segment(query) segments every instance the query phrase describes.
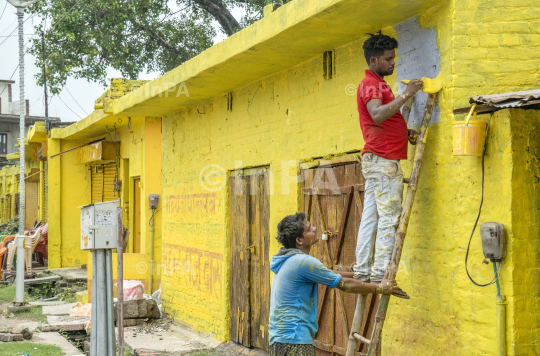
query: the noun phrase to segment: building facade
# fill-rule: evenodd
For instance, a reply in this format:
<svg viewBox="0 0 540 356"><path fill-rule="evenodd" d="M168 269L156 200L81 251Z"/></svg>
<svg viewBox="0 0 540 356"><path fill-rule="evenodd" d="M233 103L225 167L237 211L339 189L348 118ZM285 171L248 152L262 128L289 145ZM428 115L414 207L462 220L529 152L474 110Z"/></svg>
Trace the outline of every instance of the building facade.
<svg viewBox="0 0 540 356"><path fill-rule="evenodd" d="M362 212L363 180L357 159L364 144L360 130L355 95L367 67L361 47L368 34L381 31L399 40L397 71L386 79L396 95L402 91L400 80L442 75L443 83L432 118L421 175L398 276L399 285L410 294L411 300L391 299L383 334L383 355L407 355L445 353L456 355L496 354L497 346L495 287L478 288L468 279L464 264L482 193L482 173L485 177L481 222L494 221L505 224L507 251L500 273L501 289L507 304L505 338L507 355L540 354L537 331L540 326L538 236L540 201L537 192L540 150L540 116L537 110L506 109L478 118L489 122L484 171L481 157L453 155L453 123L465 119L452 110L467 106L471 96L539 88L540 15L535 3L523 0L506 2L481 0L469 2L428 0L404 2L296 0L265 14L264 18L161 77L115 97L103 98L102 106L89 117L63 130L53 131L49 140L49 255L55 255L54 267L74 266L85 260L85 254L78 250L80 233L77 207L93 201L92 166L77 163L75 154L66 153L52 160L51 156L102 138L121 146L115 158L123 185L118 195L130 204L124 219L126 228L137 218L130 198L140 199L141 223L149 221L147 195L161 190L161 210L154 220L160 224L159 260L155 260L155 274L160 277L164 312L179 322L223 341L231 340L260 349L267 350L271 256L278 251L277 224L284 216L303 210L309 212L312 223L329 236L327 248L321 243L312 253L333 269L347 268L354 260L355 239ZM319 290L320 330L316 337L317 355L344 354L347 338L343 324L351 323L355 297L343 295L344 313L340 313L340 292ZM468 267L473 278L484 284L493 278L492 266L482 264L483 257L477 229L470 246ZM412 128L418 127L427 95L418 93L408 124ZM401 163L406 177L411 173L414 148L409 146L409 158ZM148 246L149 230L141 228L140 246ZM131 252L136 253L135 240L131 240Z"/></svg>

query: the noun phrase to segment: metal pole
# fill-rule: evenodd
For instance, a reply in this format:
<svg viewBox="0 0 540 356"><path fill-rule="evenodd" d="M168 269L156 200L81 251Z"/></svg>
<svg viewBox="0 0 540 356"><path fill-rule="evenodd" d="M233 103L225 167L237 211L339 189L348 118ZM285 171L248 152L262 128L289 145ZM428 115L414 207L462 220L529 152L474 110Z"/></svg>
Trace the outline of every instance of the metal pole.
<svg viewBox="0 0 540 356"><path fill-rule="evenodd" d="M97 258L96 256L97 254L95 249L92 253L92 300L91 323L91 337L90 356L97 356Z"/></svg>
<svg viewBox="0 0 540 356"><path fill-rule="evenodd" d="M122 208L118 206L117 210L118 232L117 262L117 308L118 314L117 318L118 324L118 355L123 356L124 354L124 341L123 318L123 231Z"/></svg>
<svg viewBox="0 0 540 356"><path fill-rule="evenodd" d="M25 183L24 179L25 175L25 106L24 83L24 36L23 32L24 28L23 22L24 12L24 8L18 7L17 9L17 13L19 25L19 79L20 93L19 97L20 121L20 179L19 187L20 186L19 196L20 200L19 205L19 234L24 236L25 218Z"/></svg>
<svg viewBox="0 0 540 356"><path fill-rule="evenodd" d="M42 40L42 58L43 66L42 64L43 76L44 97L45 105L45 119L46 131L48 137L49 127L48 104L47 84L46 77L45 57L46 58L45 52L45 48L44 33L42 30L41 34Z"/></svg>
<svg viewBox="0 0 540 356"><path fill-rule="evenodd" d="M23 244L24 240L25 208L25 182L24 178L25 170L25 144L24 140L25 134L25 109L24 86L24 27L23 22L24 12L24 8L17 7L19 46L19 75L20 97L19 101L20 117L20 189L19 216L19 224L17 240L17 259L16 282L16 295L15 302L18 304L24 304L24 279L25 257L25 253Z"/></svg>
<svg viewBox="0 0 540 356"><path fill-rule="evenodd" d="M107 314L107 337L108 341L107 346L108 356L115 356L115 344L114 325L113 302L113 279L112 256L112 250L108 249L105 250L106 268L106 292L107 296L106 300Z"/></svg>
<svg viewBox="0 0 540 356"><path fill-rule="evenodd" d="M106 355L107 351L107 342L106 313L106 289L105 266L105 254L103 249L96 250L97 262L97 302L97 351L97 355L100 356Z"/></svg>
<svg viewBox="0 0 540 356"><path fill-rule="evenodd" d="M24 294L24 283L25 261L25 252L24 245L25 235L17 235L17 239L16 244L17 242L16 250L17 254L16 263L16 292L15 305L25 305Z"/></svg>

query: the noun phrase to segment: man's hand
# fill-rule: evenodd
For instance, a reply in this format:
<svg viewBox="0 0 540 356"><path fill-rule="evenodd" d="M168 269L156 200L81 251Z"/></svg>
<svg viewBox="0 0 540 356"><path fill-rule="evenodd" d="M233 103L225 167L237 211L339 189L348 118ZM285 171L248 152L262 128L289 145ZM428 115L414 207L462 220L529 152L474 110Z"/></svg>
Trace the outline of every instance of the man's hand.
<svg viewBox="0 0 540 356"><path fill-rule="evenodd" d="M391 294L398 297L406 299L409 299L409 296L402 290L397 286L397 282L394 280L392 281L387 279L383 279L377 289L377 293L384 294L386 295Z"/></svg>
<svg viewBox="0 0 540 356"><path fill-rule="evenodd" d="M350 272L340 272L343 276L341 281L338 285L337 288L345 292L351 293L368 294L372 293L385 294L391 294L398 297L402 298L409 299L408 295L398 287L396 281L391 281L387 279L383 279L381 283L375 283L363 282L356 279L345 276L345 273L352 274L354 273Z"/></svg>
<svg viewBox="0 0 540 356"><path fill-rule="evenodd" d="M423 85L423 81L422 80L414 79L412 80L410 80L405 91L404 90L404 94L410 97L417 93L418 91L422 89Z"/></svg>
<svg viewBox="0 0 540 356"><path fill-rule="evenodd" d="M408 138L409 142L413 145L416 145L418 140L419 134L417 131L409 129L408 132Z"/></svg>

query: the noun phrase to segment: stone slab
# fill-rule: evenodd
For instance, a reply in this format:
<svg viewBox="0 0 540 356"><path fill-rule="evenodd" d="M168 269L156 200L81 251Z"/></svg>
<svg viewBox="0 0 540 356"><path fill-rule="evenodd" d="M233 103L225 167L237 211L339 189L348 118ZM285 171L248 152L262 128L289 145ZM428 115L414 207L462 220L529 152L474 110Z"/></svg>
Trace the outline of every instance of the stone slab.
<svg viewBox="0 0 540 356"><path fill-rule="evenodd" d="M63 278L60 276L50 276L46 277L31 279L25 279L24 282L25 286L28 285L36 285L40 284L49 283L55 282L60 280Z"/></svg>
<svg viewBox="0 0 540 356"><path fill-rule="evenodd" d="M72 282L70 283L82 281L86 282L88 276L87 271L86 269L78 268L61 268L59 269L50 269L49 272L62 277L63 278L68 282Z"/></svg>
<svg viewBox="0 0 540 356"><path fill-rule="evenodd" d="M128 327L124 329L125 341L125 345L130 348L133 355L139 354L139 351L144 352L156 351L161 352L169 352L173 354L184 353L201 350L212 349L220 345L221 343L208 336L205 336L186 327L175 325L171 325L168 331L157 332L150 334L141 334L137 333L137 327Z"/></svg>
<svg viewBox="0 0 540 356"><path fill-rule="evenodd" d="M85 330L86 321L90 321L90 317L72 316L60 316L48 315L47 318L47 325L43 325L40 329L44 332L49 332L63 330L68 331L72 331Z"/></svg>
<svg viewBox="0 0 540 356"><path fill-rule="evenodd" d="M0 336L0 341L3 342L10 342L14 341L13 334L1 333Z"/></svg>
<svg viewBox="0 0 540 356"><path fill-rule="evenodd" d="M30 302L29 304L35 306L54 306L66 304L66 302L64 301L38 301L34 302Z"/></svg>
<svg viewBox="0 0 540 356"><path fill-rule="evenodd" d="M76 303L68 303L68 304L45 306L42 307L42 313L45 315L68 315L70 314L70 310L72 306L76 305Z"/></svg>
<svg viewBox="0 0 540 356"><path fill-rule="evenodd" d="M48 332L46 333L34 333L33 338L29 342L36 344L41 344L54 345L60 347L66 356L80 356L85 355L81 351L71 344L70 342L57 332ZM35 345L37 346L39 350L39 346Z"/></svg>
<svg viewBox="0 0 540 356"><path fill-rule="evenodd" d="M135 300L129 300L123 302L123 311L124 319L149 318L160 318L160 312L158 307L154 299L139 299ZM116 321L117 311L117 304L115 302L113 311Z"/></svg>
<svg viewBox="0 0 540 356"><path fill-rule="evenodd" d="M31 310L31 305L18 306L10 305L8 306L7 307L7 314L11 313L28 312Z"/></svg>

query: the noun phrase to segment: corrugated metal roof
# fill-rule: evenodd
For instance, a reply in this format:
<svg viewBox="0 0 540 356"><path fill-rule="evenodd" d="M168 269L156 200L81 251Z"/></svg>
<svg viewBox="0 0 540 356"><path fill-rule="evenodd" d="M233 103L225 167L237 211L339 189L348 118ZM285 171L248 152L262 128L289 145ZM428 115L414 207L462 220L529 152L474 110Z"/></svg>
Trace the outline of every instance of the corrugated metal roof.
<svg viewBox="0 0 540 356"><path fill-rule="evenodd" d="M470 103L483 104L500 108L518 107L531 105L540 104L540 89L535 89L526 91L487 95L475 96L470 98Z"/></svg>

